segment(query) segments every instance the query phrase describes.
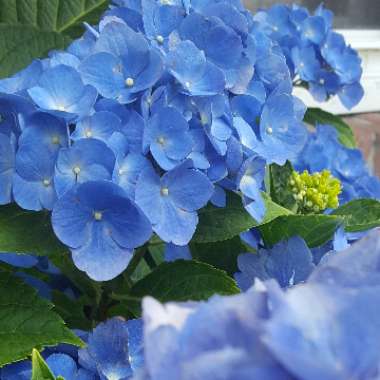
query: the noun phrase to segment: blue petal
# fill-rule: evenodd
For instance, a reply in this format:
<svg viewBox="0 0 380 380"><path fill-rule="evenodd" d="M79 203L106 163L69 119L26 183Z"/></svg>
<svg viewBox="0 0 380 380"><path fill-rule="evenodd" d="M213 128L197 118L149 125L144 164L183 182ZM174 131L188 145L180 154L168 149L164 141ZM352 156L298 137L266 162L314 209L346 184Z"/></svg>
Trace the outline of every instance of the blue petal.
<svg viewBox="0 0 380 380"><path fill-rule="evenodd" d="M168 195L176 206L181 209L188 211L195 211L205 206L213 194L214 188L212 184L205 174L195 169L186 167L186 163L179 166L173 170L165 174L162 179L162 184L167 187L169 193Z"/></svg>
<svg viewBox="0 0 380 380"><path fill-rule="evenodd" d="M79 353L80 357L83 351L89 356L100 373L103 376L107 379L119 380L123 380L133 375L133 371L129 362L129 354L128 346L129 334L127 322L120 318L114 318L98 325L89 337L87 348Z"/></svg>
<svg viewBox="0 0 380 380"><path fill-rule="evenodd" d="M75 380L76 373L77 371L77 367L75 362L70 356L62 354L51 354L46 360L47 364L55 376L61 376L68 380Z"/></svg>
<svg viewBox="0 0 380 380"><path fill-rule="evenodd" d="M15 161L15 149L9 137L0 133L0 205L10 203L11 199L12 180L13 176Z"/></svg>
<svg viewBox="0 0 380 380"><path fill-rule="evenodd" d="M58 65L45 71L40 78L38 86L32 88L27 91L35 103L42 109L51 111L55 111L65 117L79 116L88 113L96 101L97 93L92 87L84 86L80 76L76 70L68 66L62 65Z"/></svg>
<svg viewBox="0 0 380 380"><path fill-rule="evenodd" d="M9 253L1 253L0 256L0 261L4 262L10 265L22 268L30 268L34 266L38 263L38 259L36 257L28 255L23 254Z"/></svg>
<svg viewBox="0 0 380 380"><path fill-rule="evenodd" d="M119 118L114 114L110 112L104 111L94 113L94 114L83 119L77 123L74 133L70 136L74 140L78 140L81 138L95 138L103 141L107 143L108 140L114 132L120 131L121 127L121 122Z"/></svg>
<svg viewBox="0 0 380 380"><path fill-rule="evenodd" d="M164 253L165 257L165 261L171 262L177 260L182 259L187 260L191 260L191 254L190 250L188 246L177 246L173 244L170 243L165 245L165 249Z"/></svg>
<svg viewBox="0 0 380 380"><path fill-rule="evenodd" d="M99 140L90 138L92 139L79 139L74 145L69 148L61 149L58 156L55 172L54 181L58 196L61 196L76 184L85 182L89 180L111 179L112 174L115 162L115 156L111 149L107 147L105 143Z"/></svg>
<svg viewBox="0 0 380 380"><path fill-rule="evenodd" d="M135 193L135 189L139 175L147 168L151 167L150 163L145 156L138 154L131 153L124 157L125 158L120 157L117 161L114 171L113 176L113 181L123 188L130 199L134 199Z"/></svg>
<svg viewBox="0 0 380 380"><path fill-rule="evenodd" d="M125 80L121 70L121 61L111 54L103 52L104 53L98 53L90 56L83 61L79 69L84 82L85 83L94 86L101 95L107 98L116 99L120 96L123 90L126 89Z"/></svg>
<svg viewBox="0 0 380 380"><path fill-rule="evenodd" d="M107 281L116 277L126 269L133 255L133 251L128 248L121 248L112 238L107 227L102 223L93 222L89 228L89 238L84 245L72 250L72 257L75 264L79 269L87 273L89 277L96 281Z"/></svg>

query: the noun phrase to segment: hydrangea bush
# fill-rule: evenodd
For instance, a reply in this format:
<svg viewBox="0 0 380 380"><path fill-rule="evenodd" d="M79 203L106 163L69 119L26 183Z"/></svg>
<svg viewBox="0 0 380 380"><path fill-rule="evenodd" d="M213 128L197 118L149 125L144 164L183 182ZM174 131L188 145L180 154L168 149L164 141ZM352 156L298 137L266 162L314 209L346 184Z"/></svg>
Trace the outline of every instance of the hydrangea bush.
<svg viewBox="0 0 380 380"><path fill-rule="evenodd" d="M308 109L293 93L294 86L306 87L317 101L324 101L337 95L344 106L351 109L362 99L360 56L333 29L333 14L321 5L313 14L303 7L279 5L250 13L239 0L116 0L112 2L71 0L57 9L56 27L40 29L41 17L49 21L54 5L38 5L27 10L11 4L0 6L19 17L15 25L8 25L15 39L19 33L45 33L38 46L31 44L26 57L22 44L14 53L27 67L10 76L13 56L4 57L7 77L0 80L0 309L0 378L6 380L247 379L377 379L380 375L380 304L379 293L380 234L380 181L370 173L349 127L338 117L318 109ZM84 22L85 34L77 32Z"/></svg>

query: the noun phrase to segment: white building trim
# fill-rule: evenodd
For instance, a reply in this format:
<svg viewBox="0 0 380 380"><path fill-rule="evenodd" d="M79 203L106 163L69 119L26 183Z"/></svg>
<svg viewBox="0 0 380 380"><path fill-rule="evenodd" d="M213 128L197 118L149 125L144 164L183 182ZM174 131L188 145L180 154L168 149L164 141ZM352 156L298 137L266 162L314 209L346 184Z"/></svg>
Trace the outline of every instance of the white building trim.
<svg viewBox="0 0 380 380"><path fill-rule="evenodd" d="M307 91L303 89L296 88L294 92L296 96L300 97L309 107L319 107L336 114L358 113L380 111L380 30L338 30L339 33L343 34L348 44L359 51L359 53L363 60L363 71L362 84L365 91L365 95L361 103L352 110L348 110L342 105L337 97L332 98L328 103L321 103L315 102Z"/></svg>

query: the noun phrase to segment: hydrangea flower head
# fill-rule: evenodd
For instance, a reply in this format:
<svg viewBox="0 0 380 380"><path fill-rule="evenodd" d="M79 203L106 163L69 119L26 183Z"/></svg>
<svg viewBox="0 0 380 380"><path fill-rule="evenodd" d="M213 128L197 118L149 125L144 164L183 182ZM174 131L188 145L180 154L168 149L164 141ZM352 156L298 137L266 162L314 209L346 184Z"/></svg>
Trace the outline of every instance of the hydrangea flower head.
<svg viewBox="0 0 380 380"><path fill-rule="evenodd" d="M332 22L333 14L321 6L311 15L306 8L295 5L291 6L283 5L276 5L266 10L261 10L254 15L255 29L266 34L276 41L287 58L294 83L305 85L317 101L325 101L331 96L337 95L345 107L350 109L359 103L364 94L360 81L362 73L361 60L357 52L347 45L342 36L334 31Z"/></svg>

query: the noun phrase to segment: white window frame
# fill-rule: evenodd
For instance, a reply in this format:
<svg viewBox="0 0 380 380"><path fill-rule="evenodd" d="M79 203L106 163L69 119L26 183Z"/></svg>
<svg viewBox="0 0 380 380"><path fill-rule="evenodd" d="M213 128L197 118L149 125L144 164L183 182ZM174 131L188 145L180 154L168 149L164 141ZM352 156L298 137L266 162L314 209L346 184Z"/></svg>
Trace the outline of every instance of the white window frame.
<svg viewBox="0 0 380 380"><path fill-rule="evenodd" d="M362 82L365 92L364 97L360 103L351 110L347 110L340 102L338 97L333 97L329 102L323 103L316 102L306 90L298 88L294 90L295 95L299 97L310 107L319 107L327 111L337 114L348 114L370 112L380 111L380 30L336 30L344 36L348 44L358 51L363 61L363 73Z"/></svg>

